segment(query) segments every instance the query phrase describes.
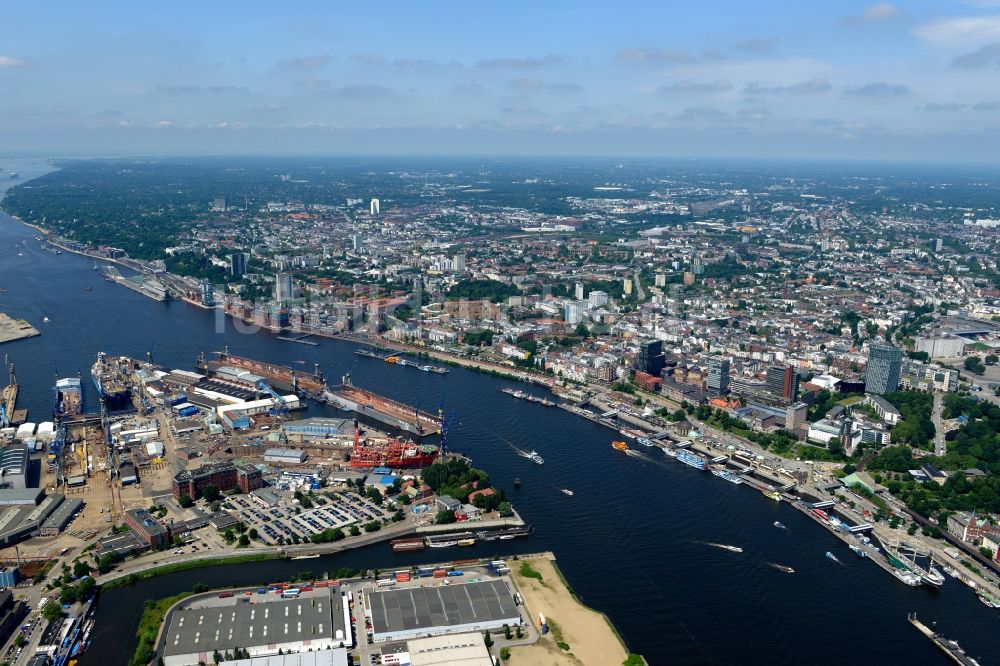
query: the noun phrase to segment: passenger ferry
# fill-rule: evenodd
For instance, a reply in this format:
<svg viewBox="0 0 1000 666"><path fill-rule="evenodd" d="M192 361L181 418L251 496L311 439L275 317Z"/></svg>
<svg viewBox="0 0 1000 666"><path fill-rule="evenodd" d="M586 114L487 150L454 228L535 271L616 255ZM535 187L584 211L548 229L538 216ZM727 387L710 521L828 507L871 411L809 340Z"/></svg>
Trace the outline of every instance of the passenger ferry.
<svg viewBox="0 0 1000 666"><path fill-rule="evenodd" d="M706 470L706 460L695 454L685 450L682 450L677 453L676 458L678 461L702 471Z"/></svg>
<svg viewBox="0 0 1000 666"><path fill-rule="evenodd" d="M773 490L771 491L767 491L762 494L767 497L776 501L780 502L782 499L781 494L777 491Z"/></svg>
<svg viewBox="0 0 1000 666"><path fill-rule="evenodd" d="M613 448L617 451L624 452L628 451L628 445L623 441L616 440L611 443L612 448Z"/></svg>

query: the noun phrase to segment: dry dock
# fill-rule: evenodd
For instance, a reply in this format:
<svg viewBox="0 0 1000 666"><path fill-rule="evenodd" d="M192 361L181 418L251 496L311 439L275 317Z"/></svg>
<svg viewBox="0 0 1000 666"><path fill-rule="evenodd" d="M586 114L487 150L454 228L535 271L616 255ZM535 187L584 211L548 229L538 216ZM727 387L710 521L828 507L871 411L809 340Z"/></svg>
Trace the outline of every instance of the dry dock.
<svg viewBox="0 0 1000 666"><path fill-rule="evenodd" d="M25 320L21 319L15 319L4 313L0 313L0 344L17 340L37 336L41 333Z"/></svg>

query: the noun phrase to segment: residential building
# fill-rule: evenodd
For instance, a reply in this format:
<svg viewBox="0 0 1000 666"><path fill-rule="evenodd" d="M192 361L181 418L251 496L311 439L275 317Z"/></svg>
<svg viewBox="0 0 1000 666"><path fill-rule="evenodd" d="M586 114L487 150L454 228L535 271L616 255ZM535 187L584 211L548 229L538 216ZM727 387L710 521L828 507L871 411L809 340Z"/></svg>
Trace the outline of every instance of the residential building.
<svg viewBox="0 0 1000 666"><path fill-rule="evenodd" d="M798 398L799 386L799 378L794 368L786 365L773 365L768 368L766 376L766 381L767 391L773 395L788 401L794 401Z"/></svg>

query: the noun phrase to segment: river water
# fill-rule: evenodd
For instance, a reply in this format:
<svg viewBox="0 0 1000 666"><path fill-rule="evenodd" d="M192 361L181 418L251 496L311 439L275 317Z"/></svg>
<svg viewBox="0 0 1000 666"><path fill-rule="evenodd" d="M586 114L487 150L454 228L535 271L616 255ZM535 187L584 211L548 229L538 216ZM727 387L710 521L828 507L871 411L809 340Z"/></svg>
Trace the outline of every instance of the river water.
<svg viewBox="0 0 1000 666"><path fill-rule="evenodd" d="M197 354L229 347L232 353L310 368L317 361L332 381L349 371L356 383L431 411L443 407L454 419L450 448L468 455L511 495L522 516L537 529L532 539L476 545L477 555L553 550L572 588L586 604L608 615L632 650L644 654L651 664L694 663L841 664L852 659L885 663L945 663L945 658L905 620L910 610L958 641L976 658L1000 654L998 612L981 605L970 590L951 578L940 591L903 586L872 563L857 559L847 547L792 508L672 461L653 449L645 460L623 456L609 447L613 432L564 411L515 400L498 390L513 383L457 367L443 377L355 356L350 343L323 339L317 347L279 341L270 333L243 334L213 314L179 302L157 303L98 277L90 260L67 254L56 256L39 248L32 231L0 212L0 289L0 310L29 320L43 335L2 346L15 363L22 388L18 406L29 408L29 421L49 420L54 376L87 375L97 350L143 358L150 351L157 362L172 368L192 369ZM79 660L82 666L126 663L143 601L187 590L199 582L237 585L263 583L305 570L321 573L342 567L396 567L459 555L441 551L394 557L386 543L313 560L246 564L166 575L106 594L100 601L92 648ZM546 460L540 467L517 455L512 447L537 450ZM705 545L705 541L738 544L745 549L741 555ZM797 572L790 576L771 567L769 561L793 566ZM840 566L823 556L830 549L844 562ZM313 406L310 414L334 413L327 408ZM522 478L523 489L512 489L514 476ZM789 526L785 531L772 526L776 519ZM572 488L574 497L563 495L558 488Z"/></svg>

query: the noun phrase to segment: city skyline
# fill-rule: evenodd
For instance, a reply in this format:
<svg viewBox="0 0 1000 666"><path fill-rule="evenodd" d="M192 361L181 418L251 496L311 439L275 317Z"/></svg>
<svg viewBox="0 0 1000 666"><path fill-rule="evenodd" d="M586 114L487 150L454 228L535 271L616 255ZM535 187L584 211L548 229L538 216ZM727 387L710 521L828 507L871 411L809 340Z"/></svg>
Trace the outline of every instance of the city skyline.
<svg viewBox="0 0 1000 666"><path fill-rule="evenodd" d="M136 16L119 3L63 4L49 16L25 6L11 6L0 34L0 142L6 153L89 155L171 153L478 154L676 156L969 161L996 161L990 147L1000 125L1000 96L990 94L1000 60L1000 6L981 0L964 2L844 3L824 8L777 1L746 6L718 1L694 10L637 2L624 9L566 4L474 6L445 3L417 7L389 2L361 7L303 3L281 8L251 8L226 1L192 10L153 6Z"/></svg>

